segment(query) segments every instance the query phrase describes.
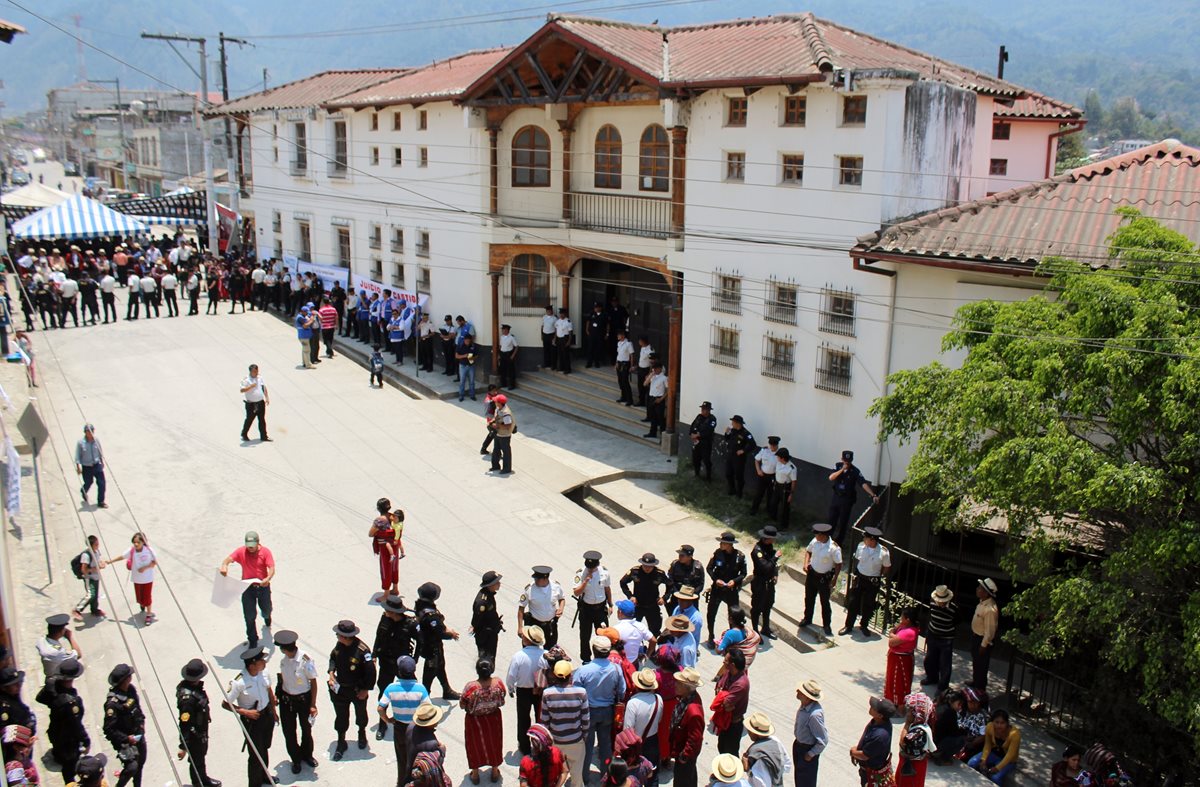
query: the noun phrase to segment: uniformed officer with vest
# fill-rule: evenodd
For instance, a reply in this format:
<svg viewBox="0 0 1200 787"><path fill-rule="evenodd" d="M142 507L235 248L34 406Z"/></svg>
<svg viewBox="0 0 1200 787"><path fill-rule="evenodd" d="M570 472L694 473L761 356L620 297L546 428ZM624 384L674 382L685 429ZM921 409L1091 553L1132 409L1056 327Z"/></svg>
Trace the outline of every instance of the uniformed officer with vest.
<svg viewBox="0 0 1200 787"><path fill-rule="evenodd" d="M691 587L696 594L702 593L706 580L705 567L694 558L694 546L687 544L683 544L677 550L677 558L671 562L667 572L667 589L664 595L664 605L669 611L675 593L685 586Z"/></svg>
<svg viewBox="0 0 1200 787"><path fill-rule="evenodd" d="M481 578L480 590L474 600L472 609L471 628L476 642L478 658L488 658L494 662L497 653L499 633L503 630L502 616L497 613L496 594L501 586L502 574L490 569Z"/></svg>
<svg viewBox="0 0 1200 787"><path fill-rule="evenodd" d="M756 444L753 435L746 429L743 417L735 414L730 420L730 426L724 431L724 437L729 447L729 451L726 463L726 473L729 495L742 497L744 490L747 460L753 455Z"/></svg>
<svg viewBox="0 0 1200 787"><path fill-rule="evenodd" d="M274 726L278 719L275 697L265 673L267 658L266 650L260 646L244 649L240 655L244 669L232 680L222 706L236 713L246 741L243 748L247 753L248 784L257 787L272 780L266 775L269 768L269 751L273 737Z"/></svg>
<svg viewBox="0 0 1200 787"><path fill-rule="evenodd" d="M330 654L327 681L335 713L335 729L337 740L333 760L341 760L348 747L346 736L349 726L350 707L354 708L356 724L358 728L357 744L359 749L367 749L366 727L368 723L367 700L370 692L375 686L377 676L375 663L370 649L358 636L360 630L352 620L342 620L332 629L338 640Z"/></svg>
<svg viewBox="0 0 1200 787"><path fill-rule="evenodd" d="M873 503L877 503L879 499L874 490L866 480L857 466L853 465L854 453L850 450L842 450L841 460L829 476L832 487L832 495L828 515L829 522L832 526L832 539L837 543L841 543L846 534L853 508L856 501L857 493L860 488L871 497Z"/></svg>
<svg viewBox="0 0 1200 787"><path fill-rule="evenodd" d="M557 581L550 581L551 567L543 565L532 566L532 575L533 582L525 586L518 605L518 636L523 636L525 626L536 625L541 628L545 637L544 647L548 650L558 643L558 623L565 607L565 595L562 588Z"/></svg>
<svg viewBox="0 0 1200 787"><path fill-rule="evenodd" d="M709 591L706 617L709 636L706 645L715 649L713 635L717 613L721 603L725 603L728 608L739 606L739 594L741 586L748 574L746 556L736 548L736 538L732 532L724 531L718 539L719 545L707 564L707 572L713 583Z"/></svg>
<svg viewBox="0 0 1200 787"><path fill-rule="evenodd" d="M776 452L779 450L780 436L769 436L767 446L761 448L755 456L754 461L756 477L756 488L750 511L751 515L756 515L765 496L767 514L773 520L776 515L777 498L774 479L777 462Z"/></svg>
<svg viewBox="0 0 1200 787"><path fill-rule="evenodd" d="M289 630L282 630L274 634L274 642L283 654L277 679L276 700L279 709L280 723L293 774L299 774L304 763L315 769L318 764L313 755L312 719L317 715L317 698L319 671L315 659L298 647L298 634ZM301 735L297 741L297 725Z"/></svg>
<svg viewBox="0 0 1200 787"><path fill-rule="evenodd" d="M865 527L863 539L854 552L855 568L851 578L846 600L847 617L843 627L839 632L839 636L851 633L856 617L860 619L860 630L865 634L870 634L869 622L875 610L877 594L881 584L891 567L890 551L878 541L883 532L878 527Z"/></svg>
<svg viewBox="0 0 1200 787"><path fill-rule="evenodd" d="M806 548L804 559L805 589L804 617L799 626L803 628L812 624L815 602L820 597L822 610L823 630L827 636L832 636L830 595L842 565L841 547L829 536L833 526L826 523L813 524L814 537Z"/></svg>
<svg viewBox="0 0 1200 787"><path fill-rule="evenodd" d="M51 757L62 766L62 773L68 777L74 774L79 757L90 748L91 740L83 721L84 705L74 686L74 681L83 674L84 667L77 659L71 657L59 663L55 673L38 693L35 699L49 708L49 720L47 733L51 746Z"/></svg>
<svg viewBox="0 0 1200 787"><path fill-rule="evenodd" d="M645 553L639 560L639 564L629 569L620 581L620 587L625 596L635 602L635 617L645 622L651 634L657 637L662 627L662 618L661 607L667 581L666 574L659 567L659 560L651 553Z"/></svg>
<svg viewBox="0 0 1200 787"><path fill-rule="evenodd" d="M778 577L780 553L774 545L779 534L776 527L769 525L758 532L759 539L751 553L753 572L751 583L751 627L764 637L777 640L777 635L772 631L770 623L771 612L775 601L776 585Z"/></svg>
<svg viewBox="0 0 1200 787"><path fill-rule="evenodd" d="M181 681L177 684L176 693L180 739L178 758L182 759L186 757L189 761L192 787L220 787L221 781L211 778L207 772L206 759L208 751L211 714L209 699L203 687L203 679L209 671L204 662L197 658L189 661L181 670Z"/></svg>
<svg viewBox="0 0 1200 787"><path fill-rule="evenodd" d="M11 725L23 726L29 729L31 735L35 735L37 731L37 719L33 711L21 700L20 693L24 679L25 673L12 667L5 667L0 670L0 728Z"/></svg>
<svg viewBox="0 0 1200 787"><path fill-rule="evenodd" d="M441 593L441 587L433 582L426 582L418 587L418 599L414 608L417 622L417 651L419 656L425 660L422 672L422 682L426 689L430 690L435 679L439 681L443 690L443 698L449 700L458 700L462 695L452 688L447 677L444 644L447 639L458 640L459 634L448 626L444 616L437 607L436 603Z"/></svg>
<svg viewBox="0 0 1200 787"><path fill-rule="evenodd" d="M695 476L699 479L701 464L705 469L705 481L711 481L712 469L712 455L713 439L717 422L711 411L713 405L708 401L703 401L700 406L700 412L692 421L689 432L692 443L692 465Z"/></svg>
<svg viewBox="0 0 1200 787"><path fill-rule="evenodd" d="M382 602L383 611L377 627L372 654L375 660L378 672L377 687L380 693L396 678L396 660L402 656L412 656L414 652L414 642L416 634L416 614L406 606L401 595L389 594ZM382 740L386 730L381 728L376 735L376 740Z"/></svg>
<svg viewBox="0 0 1200 787"><path fill-rule="evenodd" d="M132 684L134 672L131 666L122 663L115 666L107 677L110 687L104 706L105 714L102 732L114 748L122 766L117 786L121 787L131 781L139 787L148 752L145 737L145 715L141 707L137 690Z"/></svg>
<svg viewBox="0 0 1200 787"><path fill-rule="evenodd" d="M609 572L601 563L602 554L597 551L591 550L583 553L584 565L576 574L574 580L573 596L577 602L577 616L579 625L580 647L580 658L585 663L591 660L590 640L594 631L607 627L612 610L611 579Z"/></svg>

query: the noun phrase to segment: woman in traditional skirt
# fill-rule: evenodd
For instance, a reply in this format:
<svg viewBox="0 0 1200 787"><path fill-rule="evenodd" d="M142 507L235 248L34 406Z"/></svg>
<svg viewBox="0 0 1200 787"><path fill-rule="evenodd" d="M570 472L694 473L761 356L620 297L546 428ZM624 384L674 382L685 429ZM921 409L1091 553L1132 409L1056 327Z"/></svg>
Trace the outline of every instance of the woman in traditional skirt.
<svg viewBox="0 0 1200 787"><path fill-rule="evenodd" d="M480 658L476 665L477 680L472 681L463 689L460 704L466 714L465 725L465 743L472 784L480 784L480 768L490 767L490 782L499 781L500 774L498 767L503 759L503 725L500 707L505 704L506 688L501 680L493 677L494 665L490 658Z"/></svg>
<svg viewBox="0 0 1200 787"><path fill-rule="evenodd" d="M914 653L919 632L915 622L917 618L916 610L910 608L902 611L899 622L888 638L888 649L884 697L902 709L905 696L910 692L914 669Z"/></svg>
<svg viewBox="0 0 1200 787"><path fill-rule="evenodd" d="M395 526L398 514L401 522L403 516L402 512L392 513L390 499L382 498L377 501L378 517L374 519L368 534L372 541L372 549L379 559L379 563L382 591L377 598L381 599L391 595L398 595L398 550L400 545Z"/></svg>
<svg viewBox="0 0 1200 787"><path fill-rule="evenodd" d="M899 760L895 775L896 787L924 787L928 762L931 754L936 750L929 722L934 710L934 704L931 698L921 692L915 692L905 696L904 701L907 709L905 723L900 735Z"/></svg>

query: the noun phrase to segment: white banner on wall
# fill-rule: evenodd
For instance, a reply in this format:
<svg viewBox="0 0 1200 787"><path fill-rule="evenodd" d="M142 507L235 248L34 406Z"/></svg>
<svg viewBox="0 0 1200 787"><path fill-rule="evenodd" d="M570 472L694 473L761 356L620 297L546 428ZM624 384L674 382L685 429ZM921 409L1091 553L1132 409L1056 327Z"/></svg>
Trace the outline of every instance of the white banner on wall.
<svg viewBox="0 0 1200 787"><path fill-rule="evenodd" d="M384 289L390 290L393 295L411 303L416 303L423 313L428 313L429 294L423 293L417 293L392 286L387 286L354 272L351 277L352 287L357 290L369 293L377 293L382 296Z"/></svg>
<svg viewBox="0 0 1200 787"><path fill-rule="evenodd" d="M345 287L350 271L345 268L318 264L297 260L295 269L302 273L312 273L321 279L326 291L330 290L335 282Z"/></svg>

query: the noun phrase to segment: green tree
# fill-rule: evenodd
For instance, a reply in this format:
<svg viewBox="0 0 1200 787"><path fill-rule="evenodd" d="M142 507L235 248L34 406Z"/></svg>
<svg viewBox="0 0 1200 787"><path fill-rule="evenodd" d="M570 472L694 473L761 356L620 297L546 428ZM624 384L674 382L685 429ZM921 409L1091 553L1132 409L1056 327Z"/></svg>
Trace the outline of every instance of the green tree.
<svg viewBox="0 0 1200 787"><path fill-rule="evenodd" d="M1094 90L1089 90L1085 98L1083 108L1085 117L1089 125L1093 129L1100 129L1104 127L1106 116L1099 94Z"/></svg>
<svg viewBox="0 0 1200 787"><path fill-rule="evenodd" d="M1112 105L1106 119L1105 127L1110 139L1124 139L1140 137L1146 132L1146 119L1140 110L1136 100L1131 97L1124 97L1116 100Z"/></svg>
<svg viewBox="0 0 1200 787"><path fill-rule="evenodd" d="M1087 164L1088 152L1083 140L1083 132L1079 131L1059 137L1056 156L1056 174Z"/></svg>
<svg viewBox="0 0 1200 787"><path fill-rule="evenodd" d="M1047 294L1016 303L978 302L960 308L943 347L968 351L960 369L936 363L890 376L891 392L874 403L870 411L881 419L881 435L919 441L903 487L921 495L938 528L973 528L1000 514L1009 521L1010 547L1001 562L1021 588L1004 610L1018 621L1005 638L1037 659L1100 660L1162 723L1138 754L1151 759L1165 757L1169 739L1200 749L1200 450L1200 253L1185 237L1126 207L1123 223L1110 239L1109 268L1096 270L1089 262L1047 260L1040 271L1048 277ZM1148 731L1109 704L1102 714L1125 723L1127 736Z"/></svg>

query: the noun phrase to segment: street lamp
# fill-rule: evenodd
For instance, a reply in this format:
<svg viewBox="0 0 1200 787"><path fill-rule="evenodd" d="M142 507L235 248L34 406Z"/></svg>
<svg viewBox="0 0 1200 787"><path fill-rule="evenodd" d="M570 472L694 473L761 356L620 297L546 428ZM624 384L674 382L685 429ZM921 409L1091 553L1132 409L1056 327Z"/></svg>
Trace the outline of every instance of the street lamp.
<svg viewBox="0 0 1200 787"><path fill-rule="evenodd" d="M121 150L120 164L121 180L121 188L127 188L127 153L124 114L121 99L120 81L118 77L110 80L100 79L89 79L88 83L105 84L115 84L116 98L116 108L118 112L120 146Z"/></svg>

